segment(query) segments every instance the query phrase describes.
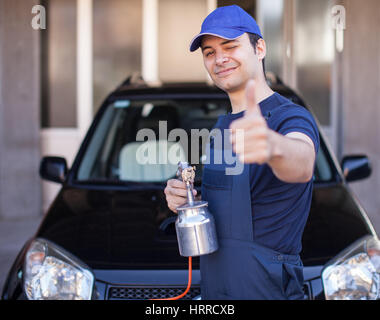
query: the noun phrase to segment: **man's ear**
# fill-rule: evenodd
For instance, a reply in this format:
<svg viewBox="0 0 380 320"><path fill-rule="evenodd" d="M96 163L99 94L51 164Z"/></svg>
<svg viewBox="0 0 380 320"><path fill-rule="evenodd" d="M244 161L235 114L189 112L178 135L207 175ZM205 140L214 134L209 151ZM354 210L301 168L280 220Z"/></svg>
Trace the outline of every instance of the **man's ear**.
<svg viewBox="0 0 380 320"><path fill-rule="evenodd" d="M263 60L265 58L266 54L266 44L265 42L262 38L258 40L256 44L256 53L258 56L259 60Z"/></svg>

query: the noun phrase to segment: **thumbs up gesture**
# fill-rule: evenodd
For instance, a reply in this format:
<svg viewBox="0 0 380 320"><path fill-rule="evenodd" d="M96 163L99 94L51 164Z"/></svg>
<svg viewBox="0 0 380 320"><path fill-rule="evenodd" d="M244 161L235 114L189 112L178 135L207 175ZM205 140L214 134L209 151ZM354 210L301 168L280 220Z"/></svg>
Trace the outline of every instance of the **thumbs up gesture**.
<svg viewBox="0 0 380 320"><path fill-rule="evenodd" d="M259 106L256 101L255 89L256 89L254 80L249 80L246 87L246 98L247 108L243 117L232 122L230 126L231 132L231 141L234 152L239 156L239 160L244 163L255 163L262 164L266 163L270 160L272 155L271 136L271 131L268 127L265 119L262 114Z"/></svg>

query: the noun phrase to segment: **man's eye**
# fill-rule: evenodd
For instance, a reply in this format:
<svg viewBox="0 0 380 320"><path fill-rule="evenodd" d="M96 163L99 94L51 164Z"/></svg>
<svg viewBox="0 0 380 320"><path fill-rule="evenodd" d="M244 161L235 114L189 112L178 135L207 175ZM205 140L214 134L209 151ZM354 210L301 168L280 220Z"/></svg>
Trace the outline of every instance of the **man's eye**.
<svg viewBox="0 0 380 320"><path fill-rule="evenodd" d="M210 56L210 55L214 53L211 51L210 51L206 53L206 57Z"/></svg>
<svg viewBox="0 0 380 320"><path fill-rule="evenodd" d="M231 47L227 47L227 49L232 49L238 47L236 46L229 46Z"/></svg>

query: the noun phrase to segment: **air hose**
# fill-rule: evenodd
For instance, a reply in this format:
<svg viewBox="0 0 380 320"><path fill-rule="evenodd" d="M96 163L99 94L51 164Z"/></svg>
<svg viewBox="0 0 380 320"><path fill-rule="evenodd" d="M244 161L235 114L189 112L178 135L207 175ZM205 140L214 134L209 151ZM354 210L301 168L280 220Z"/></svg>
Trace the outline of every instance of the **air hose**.
<svg viewBox="0 0 380 320"><path fill-rule="evenodd" d="M186 295L190 289L191 285L192 277L192 258L190 255L188 258L188 284L186 290L181 294L177 296L173 297L158 299L148 299L151 300L176 300L180 299Z"/></svg>

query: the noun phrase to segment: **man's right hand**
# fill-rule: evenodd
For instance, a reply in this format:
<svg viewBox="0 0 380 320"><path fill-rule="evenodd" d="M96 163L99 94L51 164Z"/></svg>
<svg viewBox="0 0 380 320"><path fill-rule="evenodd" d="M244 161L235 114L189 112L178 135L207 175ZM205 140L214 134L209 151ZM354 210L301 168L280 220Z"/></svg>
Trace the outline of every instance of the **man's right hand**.
<svg viewBox="0 0 380 320"><path fill-rule="evenodd" d="M177 213L177 212L176 208L186 203L187 203L187 193L186 186L185 182L182 181L177 179L171 179L167 181L167 185L164 191L168 205L169 209L175 213ZM194 188L193 193L194 197L196 196L197 192Z"/></svg>

